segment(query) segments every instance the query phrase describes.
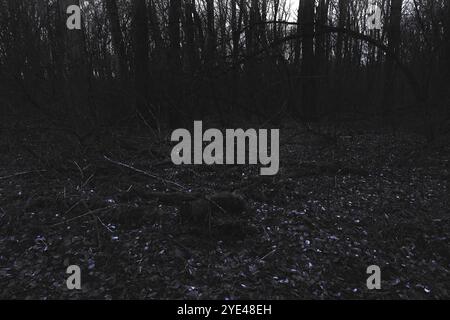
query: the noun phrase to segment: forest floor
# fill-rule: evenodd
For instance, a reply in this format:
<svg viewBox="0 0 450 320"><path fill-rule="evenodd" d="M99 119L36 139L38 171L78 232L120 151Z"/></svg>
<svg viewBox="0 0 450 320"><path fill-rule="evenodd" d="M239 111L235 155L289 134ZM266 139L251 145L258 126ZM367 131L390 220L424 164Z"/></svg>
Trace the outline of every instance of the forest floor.
<svg viewBox="0 0 450 320"><path fill-rule="evenodd" d="M331 140L292 125L281 130L280 171L276 176L259 176L259 166L173 166L169 160L171 146L167 143L155 143L152 137L115 132L104 136L101 143L87 143L82 149L65 135L31 128L20 133L2 133L0 143L0 298L53 299L71 298L100 299L311 299L409 298L426 299L450 297L450 250L449 173L450 148L448 136L429 145L420 135L403 132L348 130ZM248 209L231 228L219 228L215 222L204 228L180 221L180 205L163 203L159 198L142 196L154 192L200 193L206 196L220 191L235 191L244 197ZM74 263L82 269L82 290L68 290L66 286L66 268ZM370 264L381 267L382 289L369 291L366 286L367 268Z"/></svg>

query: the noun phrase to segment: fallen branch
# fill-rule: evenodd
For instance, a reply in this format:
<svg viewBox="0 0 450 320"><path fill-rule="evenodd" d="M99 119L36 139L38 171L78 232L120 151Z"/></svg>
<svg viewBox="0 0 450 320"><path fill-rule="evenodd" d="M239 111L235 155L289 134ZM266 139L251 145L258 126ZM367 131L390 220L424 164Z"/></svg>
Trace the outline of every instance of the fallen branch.
<svg viewBox="0 0 450 320"><path fill-rule="evenodd" d="M261 261L263 261L270 256L274 254L277 250L277 248L274 249L259 259Z"/></svg>
<svg viewBox="0 0 450 320"><path fill-rule="evenodd" d="M172 192L150 192L139 190L134 190L132 193L141 198L148 200L158 200L158 202L169 205L178 205L184 202L194 201L203 198L203 195L200 193L194 193ZM127 197L127 194L122 195Z"/></svg>
<svg viewBox="0 0 450 320"><path fill-rule="evenodd" d="M104 156L105 159L110 162L119 166L121 166L129 169L138 173L140 173L154 179L159 180L167 184L176 186L179 189L185 190L186 188L178 183L173 181L171 181L148 172L134 167L128 164L118 161L108 158L110 157Z"/></svg>
<svg viewBox="0 0 450 320"><path fill-rule="evenodd" d="M90 210L87 212L75 217L58 223L48 226L50 228L65 224L73 221L79 219L88 215L92 215L96 213L97 213L111 209L117 208L119 206L107 206L109 207L97 208L99 209Z"/></svg>

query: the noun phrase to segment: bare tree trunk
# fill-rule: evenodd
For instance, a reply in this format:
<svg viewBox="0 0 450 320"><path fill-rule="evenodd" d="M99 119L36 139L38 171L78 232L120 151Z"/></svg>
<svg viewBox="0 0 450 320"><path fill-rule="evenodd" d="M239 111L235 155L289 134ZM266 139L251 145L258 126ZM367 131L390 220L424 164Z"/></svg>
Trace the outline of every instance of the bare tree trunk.
<svg viewBox="0 0 450 320"><path fill-rule="evenodd" d="M278 16L280 0L273 0L273 7L274 5L273 11L274 9L273 18L276 23L278 20ZM276 42L278 38L278 25L279 24L275 23L273 25L273 41Z"/></svg>
<svg viewBox="0 0 450 320"><path fill-rule="evenodd" d="M349 5L348 0L339 0L339 6L338 4L339 9L338 22L338 28L345 28L347 22L348 16ZM338 67L341 65L343 58L344 54L343 49L345 37L342 33L338 33L336 43L336 63Z"/></svg>
<svg viewBox="0 0 450 320"><path fill-rule="evenodd" d="M329 38L323 27L325 25L327 25L329 5L329 0L319 0L317 9L316 20L316 34L317 32L316 41L316 51L315 55L316 67L315 73L320 75L320 78L317 80L316 87L317 92L329 92L329 88L327 78L324 76L328 75L328 65L329 59L328 52L329 44L328 42ZM317 105L321 107L329 104L327 100L328 95L321 95L317 97Z"/></svg>
<svg viewBox="0 0 450 320"><path fill-rule="evenodd" d="M231 21L232 43L232 60L233 66L236 66L238 60L239 48L239 32L237 24L237 9L236 4L237 6L236 0L231 0Z"/></svg>
<svg viewBox="0 0 450 320"><path fill-rule="evenodd" d="M206 0L207 27L206 40L206 50L205 61L208 66L214 63L216 47L215 21L214 16L214 0Z"/></svg>
<svg viewBox="0 0 450 320"><path fill-rule="evenodd" d="M395 56L399 56L401 36L401 15L403 0L391 0L389 24L388 27L388 49L391 54ZM394 90L396 74L395 65L393 59L387 58L385 68L384 93L382 109L383 111L383 116L388 116L392 110L394 102L395 104Z"/></svg>
<svg viewBox="0 0 450 320"><path fill-rule="evenodd" d="M157 13L155 5L154 0L149 0L148 11L148 20L149 18L150 31L151 37L155 43L155 49L156 53L155 55L157 59L161 59L163 57L161 57L163 49L163 40L160 26L160 22Z"/></svg>
<svg viewBox="0 0 450 320"><path fill-rule="evenodd" d="M52 41L52 55L54 66L54 77L55 81L54 86L54 92L57 96L60 95L63 100L67 100L66 91L66 73L65 62L66 48L65 44L66 36L65 38L66 33L64 29L65 27L64 19L65 15L61 7L60 8L61 4L58 4L54 13L54 24L53 31L54 41ZM49 33L51 28L49 27Z"/></svg>
<svg viewBox="0 0 450 320"><path fill-rule="evenodd" d="M443 38L445 45L444 44L443 57L444 61L443 64L445 72L444 77L446 79L447 87L448 88L450 77L450 1L445 1L444 8L443 7L444 16L443 14L444 19L443 24L443 33L444 31Z"/></svg>
<svg viewBox="0 0 450 320"><path fill-rule="evenodd" d="M267 47L268 44L267 39L267 28L266 24L267 20L267 12L268 8L267 7L268 5L267 0L262 0L261 5L261 9L260 20L262 24L259 32L260 32L261 41L262 45L264 48Z"/></svg>
<svg viewBox="0 0 450 320"><path fill-rule="evenodd" d="M252 0L251 2L250 11L248 19L248 33L245 35L248 36L248 51L250 55L255 54L258 50L261 44L260 40L262 35L260 22L261 24L261 18L259 6L259 0Z"/></svg>
<svg viewBox="0 0 450 320"><path fill-rule="evenodd" d="M170 46L169 47L169 66L171 69L171 71L179 72L181 65L180 43L181 39L180 30L179 26L181 17L181 4L180 0L170 0L169 7L169 25L168 29Z"/></svg>
<svg viewBox="0 0 450 320"><path fill-rule="evenodd" d="M218 21L218 29L220 32L220 55L224 60L221 61L226 61L225 58L227 55L227 44L229 43L229 39L227 38L228 32L227 33L228 26L227 26L229 10L228 12L228 0L219 0L218 3L219 16Z"/></svg>
<svg viewBox="0 0 450 320"><path fill-rule="evenodd" d="M237 17L237 5L236 0L231 0L231 22L232 44L232 86L232 104L229 111L232 112L237 99L239 85L238 84L239 73L238 72L237 67L239 55L239 33Z"/></svg>
<svg viewBox="0 0 450 320"><path fill-rule="evenodd" d="M296 67L300 64L301 48L301 38L299 37L295 40L294 49L294 63ZM300 35L302 31L302 25L300 25L304 22L302 21L303 17L302 18L303 12L303 1L305 0L299 0L299 4L297 14L297 26L296 31L298 35Z"/></svg>
<svg viewBox="0 0 450 320"><path fill-rule="evenodd" d="M345 70L343 64L345 54L344 49L344 43L348 37L344 33L338 32L336 41L335 60L335 67L336 77L335 81L336 85L335 89L336 91L335 112L334 116L339 117L342 111L344 103L343 100L344 93L343 95L344 86L343 79L345 79ZM346 28L348 18L349 14L349 0L339 0L338 7L339 10L338 15L338 28L342 29Z"/></svg>
<svg viewBox="0 0 450 320"><path fill-rule="evenodd" d="M148 119L148 102L149 94L148 96L149 82L149 46L148 41L149 37L148 32L148 28L147 9L145 0L133 0L133 36L134 58L134 79L136 94L136 106L138 111Z"/></svg>
<svg viewBox="0 0 450 320"><path fill-rule="evenodd" d="M197 10L195 5L195 1L193 1L192 9L193 11L193 17L196 30L196 37L197 47L200 48L204 49L205 41L205 37L202 22L202 20Z"/></svg>
<svg viewBox="0 0 450 320"><path fill-rule="evenodd" d="M66 24L67 14L67 8L72 5L79 5L79 1L75 0L58 0L58 13L56 29L58 41L58 66L60 75L61 85L63 87L65 102L68 108L68 115L72 114L77 119L86 117L87 112L93 111L85 108L88 105L87 100L90 81L88 69L86 46L84 36L84 26L82 22L81 26L81 30L67 30Z"/></svg>
<svg viewBox="0 0 450 320"><path fill-rule="evenodd" d="M316 85L314 75L315 75L314 42L314 14L315 0L302 0L302 18L301 22L303 34L302 41L302 63L301 67L302 83L302 97L301 101L303 114L307 120L315 120L317 116L316 107Z"/></svg>
<svg viewBox="0 0 450 320"><path fill-rule="evenodd" d="M198 66L198 59L196 46L195 39L195 29L194 16L193 14L194 10L195 2L187 1L185 5L183 24L184 33L185 37L185 42L186 46L185 53L187 69L190 73L194 72Z"/></svg>
<svg viewBox="0 0 450 320"><path fill-rule="evenodd" d="M168 113L169 123L170 127L177 127L180 121L177 110L181 101L179 83L179 75L182 71L181 58L181 49L180 45L181 37L180 33L181 7L181 0L170 0L169 5L169 43L170 43L168 55L169 59L169 82L170 84L168 88L170 94L172 98L173 103L169 105Z"/></svg>
<svg viewBox="0 0 450 320"><path fill-rule="evenodd" d="M116 0L105 0L105 1L112 39L112 42L115 54L117 55L119 68L119 80L126 80L128 72L126 57L125 47L122 34Z"/></svg>
<svg viewBox="0 0 450 320"><path fill-rule="evenodd" d="M321 70L324 71L328 62L327 50L328 46L326 34L321 26L326 25L327 23L329 4L329 0L319 0L319 4L317 9L317 13L316 20L318 25L317 30L318 35L316 38L316 53L318 64Z"/></svg>

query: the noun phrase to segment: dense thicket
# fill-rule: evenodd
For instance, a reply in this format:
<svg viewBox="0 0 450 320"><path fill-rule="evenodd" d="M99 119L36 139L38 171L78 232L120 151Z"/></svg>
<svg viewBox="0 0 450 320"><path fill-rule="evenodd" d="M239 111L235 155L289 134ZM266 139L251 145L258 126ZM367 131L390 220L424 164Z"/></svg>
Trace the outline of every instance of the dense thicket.
<svg viewBox="0 0 450 320"><path fill-rule="evenodd" d="M367 18L373 6L367 1L329 0L298 0L298 12L292 9L293 4L286 0L100 0L82 1L83 22L81 31L69 31L66 27L66 7L79 2L71 0L0 0L0 101L3 114L29 113L46 117L47 121L79 130L133 118L143 120L150 126L168 125L174 127L196 118L214 116L225 124L237 118L278 120L287 115L306 120L329 119L338 120L348 114L370 116L377 115L396 120L407 114L418 114L432 128L439 126L449 106L450 6L447 0L380 0L382 29L379 33L368 30Z"/></svg>

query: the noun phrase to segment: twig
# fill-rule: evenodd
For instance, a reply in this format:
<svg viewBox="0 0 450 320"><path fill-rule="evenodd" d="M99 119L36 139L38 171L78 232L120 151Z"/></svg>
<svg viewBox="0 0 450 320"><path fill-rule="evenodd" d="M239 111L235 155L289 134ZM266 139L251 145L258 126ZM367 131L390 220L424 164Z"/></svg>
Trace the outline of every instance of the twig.
<svg viewBox="0 0 450 320"><path fill-rule="evenodd" d="M48 170L37 170L35 171L31 171L21 172L6 176L0 177L0 180L3 180L12 178L29 174L36 173L45 172Z"/></svg>
<svg viewBox="0 0 450 320"><path fill-rule="evenodd" d="M82 184L80 187L82 190L90 181L95 175L95 173L91 174L87 180L83 183Z"/></svg>
<svg viewBox="0 0 450 320"><path fill-rule="evenodd" d="M142 114L142 113L137 110L136 109L137 114L139 117L143 122L149 129L152 134L153 134L156 139L158 139L158 137L156 133L152 127L145 118ZM152 116L154 117L153 113Z"/></svg>
<svg viewBox="0 0 450 320"><path fill-rule="evenodd" d="M76 161L73 161L73 162L79 171L81 176L81 179L84 179L84 173L83 171Z"/></svg>
<svg viewBox="0 0 450 320"><path fill-rule="evenodd" d="M171 192L147 192L136 189L134 192L138 196L146 200L151 199L156 199L160 202L166 204L180 204L184 202L194 201L203 197L200 193Z"/></svg>
<svg viewBox="0 0 450 320"><path fill-rule="evenodd" d="M110 157L104 156L105 159L110 162L117 165L125 167L129 169L147 176L154 179L159 180L167 184L175 185L178 189L182 189L182 190L186 189L186 188L176 182L168 180L140 169L134 167L128 164L118 161L108 158Z"/></svg>
<svg viewBox="0 0 450 320"><path fill-rule="evenodd" d="M78 201L74 204L67 210L66 209L66 213L65 211L63 215L64 216L69 213L77 206L78 206L78 204L83 200L80 200Z"/></svg>
<svg viewBox="0 0 450 320"><path fill-rule="evenodd" d="M75 217L58 223L48 226L49 228L65 224L73 221L88 215L98 213L109 209L113 209L117 207L118 206L109 206L107 207L99 208L94 210L90 210L87 212Z"/></svg>
<svg viewBox="0 0 450 320"><path fill-rule="evenodd" d="M277 249L276 248L274 249L265 255L261 258L260 257L260 261L262 261L266 259L268 257L275 253Z"/></svg>
<svg viewBox="0 0 450 320"><path fill-rule="evenodd" d="M208 197L205 197L205 199L211 203L221 211L226 214L227 212L224 208L220 206L217 202L213 200Z"/></svg>
<svg viewBox="0 0 450 320"><path fill-rule="evenodd" d="M101 224L111 233L114 233L114 231L110 228L101 220L99 216L96 216L96 217Z"/></svg>

